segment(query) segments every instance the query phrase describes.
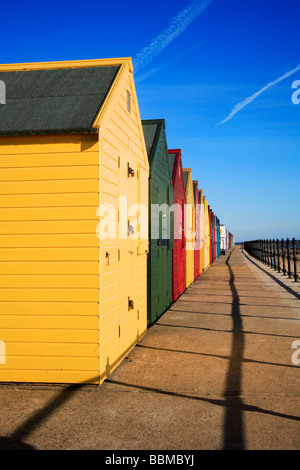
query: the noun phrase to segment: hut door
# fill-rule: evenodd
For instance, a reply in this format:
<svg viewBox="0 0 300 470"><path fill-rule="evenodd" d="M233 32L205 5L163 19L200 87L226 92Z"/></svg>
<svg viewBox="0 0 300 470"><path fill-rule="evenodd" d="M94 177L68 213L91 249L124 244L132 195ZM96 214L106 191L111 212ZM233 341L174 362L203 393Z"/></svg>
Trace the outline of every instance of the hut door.
<svg viewBox="0 0 300 470"><path fill-rule="evenodd" d="M123 350L131 346L137 338L137 303L138 301L136 293L137 279L137 261L138 233L138 221L137 217L138 213L137 205L138 199L138 181L137 166L135 158L124 148L120 153L120 167L119 169L120 193L123 199L122 208L120 211L120 221L122 224L122 275L121 283L122 299L121 336L120 337Z"/></svg>
<svg viewBox="0 0 300 470"><path fill-rule="evenodd" d="M168 274L167 270L168 256L168 237L170 225L169 222L169 212L166 207L163 206L163 210L161 212L161 258L160 263L161 261L161 312L165 310L167 303L167 288L168 284L167 279ZM169 201L168 200L168 188L164 185L160 185L160 196L161 194L160 204L167 205Z"/></svg>
<svg viewBox="0 0 300 470"><path fill-rule="evenodd" d="M180 264L180 293L182 293L185 289L185 281L186 275L185 277L186 263L186 255L185 251L186 245L186 230L185 209L185 205L184 200L180 200L181 206L181 229L180 250L180 261L179 266ZM185 252L185 257L184 255Z"/></svg>

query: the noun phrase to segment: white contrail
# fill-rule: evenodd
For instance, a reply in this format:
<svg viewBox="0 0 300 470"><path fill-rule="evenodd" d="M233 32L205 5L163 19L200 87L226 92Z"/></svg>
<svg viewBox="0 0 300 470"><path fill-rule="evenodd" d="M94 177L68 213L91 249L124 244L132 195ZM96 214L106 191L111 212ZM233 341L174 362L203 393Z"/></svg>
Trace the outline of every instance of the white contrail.
<svg viewBox="0 0 300 470"><path fill-rule="evenodd" d="M222 121L217 125L219 125L224 123L228 121L242 109L246 106L252 102L260 95L268 89L273 86L300 70L300 63L299 65L293 69L289 71L275 80L269 83L258 91L249 97L240 102L236 105L235 106L227 117Z"/></svg>
<svg viewBox="0 0 300 470"><path fill-rule="evenodd" d="M143 48L136 56L133 60L134 71L135 73L147 64L173 41L177 37L184 32L191 22L205 10L212 0L192 0L186 7L186 8L177 13L177 14L170 22L168 26L151 41L149 45Z"/></svg>
<svg viewBox="0 0 300 470"><path fill-rule="evenodd" d="M189 48L180 54L177 55L170 60L166 62L165 62L159 66L150 70L146 72L141 75L139 75L135 78L135 82L136 84L153 75L158 72L162 69L177 61L179 59L187 55L201 45L205 44L207 42L206 40L198 43Z"/></svg>

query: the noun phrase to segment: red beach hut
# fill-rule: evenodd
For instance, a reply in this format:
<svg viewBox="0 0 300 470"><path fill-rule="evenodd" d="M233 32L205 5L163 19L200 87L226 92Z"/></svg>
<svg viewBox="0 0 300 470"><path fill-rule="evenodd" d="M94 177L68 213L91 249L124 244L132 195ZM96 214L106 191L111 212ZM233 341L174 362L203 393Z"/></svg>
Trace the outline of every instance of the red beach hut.
<svg viewBox="0 0 300 470"><path fill-rule="evenodd" d="M174 226L173 237L173 247L172 270L172 302L176 301L185 290L186 286L186 261L185 238L185 219L184 215L186 200L184 177L182 164L181 149L175 149L173 150L168 150L169 154L169 159L170 169L172 177L173 189Z"/></svg>
<svg viewBox="0 0 300 470"><path fill-rule="evenodd" d="M214 213L213 223L214 221L214 239L215 237L214 244L214 261L218 260L217 259L217 217Z"/></svg>
<svg viewBox="0 0 300 470"><path fill-rule="evenodd" d="M216 259L216 239L215 234L216 236L215 225L215 215L213 211L212 212L212 220L213 238L213 253L212 251L213 263L214 263Z"/></svg>
<svg viewBox="0 0 300 470"><path fill-rule="evenodd" d="M195 204L195 236L194 259L194 278L197 279L197 278L200 274L200 203L199 198L198 181L193 181L194 200Z"/></svg>
<svg viewBox="0 0 300 470"><path fill-rule="evenodd" d="M212 216L212 210L210 209L210 205L208 205L209 224L210 228L210 243L209 260L209 265L211 265L213 261L213 233Z"/></svg>

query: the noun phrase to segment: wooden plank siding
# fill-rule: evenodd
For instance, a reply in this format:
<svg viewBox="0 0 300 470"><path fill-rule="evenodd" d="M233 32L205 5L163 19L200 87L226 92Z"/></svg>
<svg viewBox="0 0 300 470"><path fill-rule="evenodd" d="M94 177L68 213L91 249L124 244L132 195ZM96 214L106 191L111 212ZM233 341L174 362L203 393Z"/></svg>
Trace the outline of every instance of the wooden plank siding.
<svg viewBox="0 0 300 470"><path fill-rule="evenodd" d="M96 214L99 198L99 145L96 136L75 136L1 137L0 144L0 322L1 339L6 345L6 364L0 367L0 381L53 382L82 382L97 383L99 373L99 262L98 258L99 242L96 232L98 218Z"/></svg>
<svg viewBox="0 0 300 470"><path fill-rule="evenodd" d="M172 301L175 302L186 289L186 221L184 215L184 208L186 204L186 195L184 178L182 164L181 149L168 149L170 162L172 162L171 169L173 165L172 173L173 195L173 205L178 207L177 213L174 213L173 222L173 245L172 268Z"/></svg>
<svg viewBox="0 0 300 470"><path fill-rule="evenodd" d="M108 109L103 117L99 122L101 153L101 183L100 204L112 206L115 210L115 232L101 240L100 286L100 383L104 380L117 366L145 333L147 328L147 308L146 259L148 247L148 239L146 245L140 239L132 240L127 233L127 221L134 223L137 214L129 217L120 206L120 197L126 197L128 211L132 204L142 203L148 207L148 166L140 120L137 100L131 71L126 67L119 76L120 80L115 95L111 97ZM130 113L127 108L127 92L130 93L131 100ZM134 177L128 177L128 165L134 169ZM128 309L129 299L133 301L133 308ZM126 231L126 236L122 238Z"/></svg>
<svg viewBox="0 0 300 470"><path fill-rule="evenodd" d="M187 174L186 193L186 287L190 286L194 281L194 257L195 235L195 207L193 189L192 178L192 174L191 169L183 169L184 173Z"/></svg>
<svg viewBox="0 0 300 470"><path fill-rule="evenodd" d="M194 256L194 280L195 278L196 280L200 273L200 211L199 200L198 181L193 181L194 197L195 208L194 212L195 218L195 225L194 223L195 229L195 235Z"/></svg>
<svg viewBox="0 0 300 470"><path fill-rule="evenodd" d="M23 127L21 119L16 119L15 100L7 110L6 119L0 131L0 233L0 340L6 344L6 363L0 367L0 382L80 383L99 384L105 380L147 331L148 182L149 167L133 77L131 58L38 64L20 64L2 66L2 72L11 71L26 74L27 70L46 71L38 77L60 77L67 94L62 96L58 83L48 92L58 106L58 111L48 118L43 95L38 92L36 108L32 102L31 121ZM65 96L76 101L77 91L82 98L84 120L64 107L63 100ZM128 224L135 228L136 238L128 235ZM39 127L37 116L46 122L46 128ZM26 98L31 99L35 90L31 82L30 92ZM127 198L127 208L120 205L121 198ZM18 77L11 76L12 83L17 87ZM73 73L75 68L93 68ZM55 69L62 69L56 75L49 72ZM57 123L53 132L51 118ZM100 80L89 80L90 75ZM105 69L99 74L98 66ZM133 171L131 176L128 171L129 166ZM146 208L146 219L142 208Z"/></svg>
<svg viewBox="0 0 300 470"><path fill-rule="evenodd" d="M147 307L148 315L148 326L153 325L172 303L172 259L173 237L173 214L166 214L169 220L168 224L169 234L163 232L162 225L162 211L158 212L158 205L162 210L162 205L165 204L171 208L173 204L173 193L172 176L170 173L168 149L164 126L160 123L157 127L156 134L151 151L150 160L149 199L149 251L147 267L148 289ZM158 235L160 239L168 239L167 245L159 245L159 240L155 237L151 237L152 224L158 228ZM153 125L153 121L143 121L145 132L147 129L147 125Z"/></svg>

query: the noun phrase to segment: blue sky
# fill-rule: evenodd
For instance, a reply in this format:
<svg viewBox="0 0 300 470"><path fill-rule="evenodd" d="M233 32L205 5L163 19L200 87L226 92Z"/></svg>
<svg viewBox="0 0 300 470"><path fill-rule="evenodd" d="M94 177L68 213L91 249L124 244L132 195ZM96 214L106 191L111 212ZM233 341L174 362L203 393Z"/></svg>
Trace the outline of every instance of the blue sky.
<svg viewBox="0 0 300 470"><path fill-rule="evenodd" d="M237 241L261 238L294 237L300 240L299 196L300 176L300 105L292 104L292 83L300 78L300 70L266 89L230 119L223 123L236 105L300 65L299 43L300 0L184 0L143 2L139 1L113 2L91 1L87 2L65 1L38 2L30 1L1 4L1 42L0 63L5 63L122 57L131 57L138 66L135 76L141 119L165 118L169 148L182 148L184 167L192 167L193 179L197 179L215 213L235 235Z"/></svg>

